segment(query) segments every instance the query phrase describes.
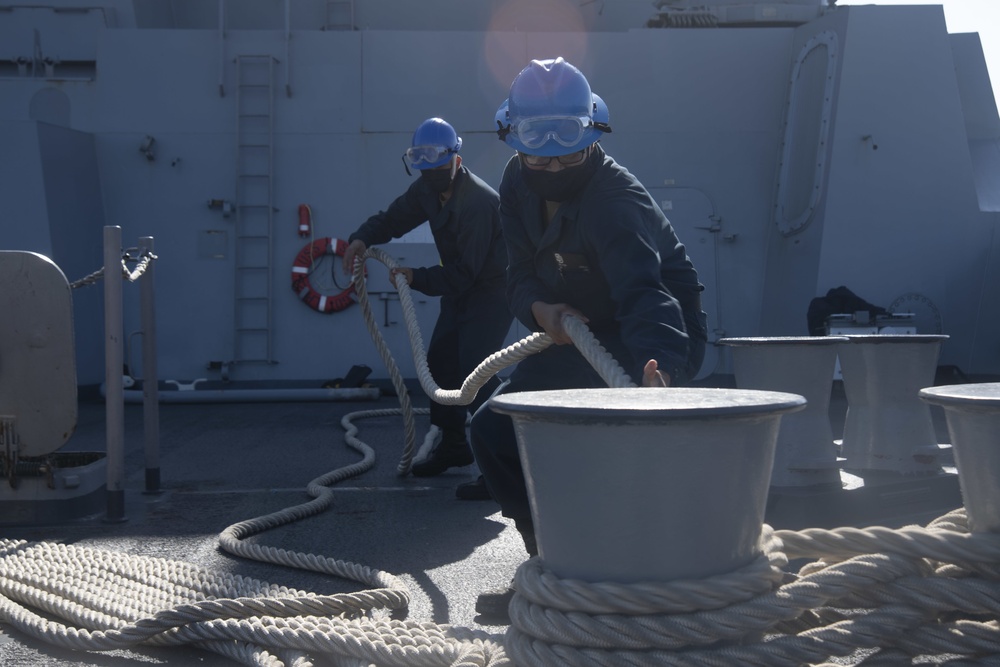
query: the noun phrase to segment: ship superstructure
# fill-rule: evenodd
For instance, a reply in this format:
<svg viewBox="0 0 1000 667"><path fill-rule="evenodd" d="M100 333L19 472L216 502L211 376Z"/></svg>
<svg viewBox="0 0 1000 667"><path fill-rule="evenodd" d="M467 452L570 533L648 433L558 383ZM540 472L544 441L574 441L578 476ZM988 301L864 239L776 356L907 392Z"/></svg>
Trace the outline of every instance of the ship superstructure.
<svg viewBox="0 0 1000 667"><path fill-rule="evenodd" d="M705 282L711 337L805 334L808 303L839 285L891 311L912 313L917 333L947 333L940 361L970 374L1000 372L1000 126L978 34L948 34L941 6L844 6L812 1L495 1L434 0L422 3L310 0L168 0L0 4L0 245L49 255L73 281L101 267L101 227L120 225L127 246L143 235L156 238L159 378L164 379L321 380L344 374L354 364L382 367L356 309L323 314L304 304L291 286L293 262L306 243L323 237L342 239L411 183L399 160L420 120L443 116L460 131L464 164L495 186L511 153L489 126L512 78L531 59L561 55L581 68L609 106L613 131L601 144L642 180L671 219ZM74 290L78 383L97 384L103 377L100 290ZM369 285L384 334L408 378L414 375L398 301L381 266L370 266ZM430 234L420 230L386 247L404 266L438 262ZM141 378L137 296L126 290L125 338L130 372ZM348 287L337 257L330 256L313 266L313 282L334 295ZM724 348L712 345L701 374L730 371ZM435 298L417 300L421 325L428 332L436 315ZM301 204L311 210L311 237L298 236ZM515 324L510 341L529 333Z"/></svg>

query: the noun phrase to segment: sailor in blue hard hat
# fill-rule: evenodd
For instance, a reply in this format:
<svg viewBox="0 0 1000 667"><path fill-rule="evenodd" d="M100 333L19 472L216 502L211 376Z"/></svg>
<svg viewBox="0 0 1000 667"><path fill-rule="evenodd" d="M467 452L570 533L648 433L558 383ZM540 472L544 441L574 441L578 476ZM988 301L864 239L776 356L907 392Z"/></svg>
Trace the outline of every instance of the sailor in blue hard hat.
<svg viewBox="0 0 1000 667"><path fill-rule="evenodd" d="M579 69L561 58L531 61L513 80L508 97L500 106L494 119L498 137L517 152L506 165L499 189L502 224L509 251L507 295L515 317L530 330L547 332L556 344L519 362L499 393L607 386L572 343L562 323L566 315L583 319L602 345L641 386L680 385L694 378L704 358L706 326L697 271L660 207L636 178L606 154L598 141L610 132L608 108ZM511 417L483 408L474 414L471 432L473 450L487 486L506 516L514 520L529 555L537 554L532 516ZM508 588L480 595L476 607L482 615L502 620L514 591Z"/></svg>
<svg viewBox="0 0 1000 667"><path fill-rule="evenodd" d="M424 268L399 267L392 270L393 275L402 275L412 289L439 298L440 311L427 350L427 365L436 384L443 389L458 389L479 363L502 347L513 318L505 302L506 251L499 222L497 192L462 164L462 140L449 122L437 117L424 120L413 134L410 147L402 154L405 167L419 171L419 178L385 210L370 217L350 237L343 264L344 273L352 273L356 257L364 253L370 245L388 243L428 221L441 262ZM485 402L500 382L494 377L480 391L470 406L430 404L430 421L440 436L426 457L415 462L411 470L415 476L435 476L452 467L470 466L474 461L465 431L469 413Z"/></svg>
<svg viewBox="0 0 1000 667"><path fill-rule="evenodd" d="M431 118L422 122L413 135L411 147L406 150L403 156L403 160L409 174L409 167L421 171L421 177L429 183L434 191L443 192L449 189L457 168L461 163L459 152L462 146L462 140L448 122L440 118Z"/></svg>

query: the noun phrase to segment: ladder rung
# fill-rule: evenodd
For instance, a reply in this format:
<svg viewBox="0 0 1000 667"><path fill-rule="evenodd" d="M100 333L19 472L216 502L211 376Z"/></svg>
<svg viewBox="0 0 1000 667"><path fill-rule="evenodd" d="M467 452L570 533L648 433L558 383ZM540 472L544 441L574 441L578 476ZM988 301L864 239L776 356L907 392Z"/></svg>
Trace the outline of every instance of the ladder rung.
<svg viewBox="0 0 1000 667"><path fill-rule="evenodd" d="M238 145L241 148L270 148L272 144L266 143L242 143Z"/></svg>
<svg viewBox="0 0 1000 667"><path fill-rule="evenodd" d="M270 118L272 114L240 114L240 118Z"/></svg>
<svg viewBox="0 0 1000 667"><path fill-rule="evenodd" d="M241 173L237 175L242 178L261 178L268 177L272 174L268 173Z"/></svg>

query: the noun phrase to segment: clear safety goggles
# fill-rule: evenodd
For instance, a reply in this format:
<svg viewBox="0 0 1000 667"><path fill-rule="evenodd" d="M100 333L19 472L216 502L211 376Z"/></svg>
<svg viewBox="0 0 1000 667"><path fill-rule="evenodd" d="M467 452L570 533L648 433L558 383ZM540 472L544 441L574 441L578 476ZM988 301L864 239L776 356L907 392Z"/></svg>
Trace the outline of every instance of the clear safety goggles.
<svg viewBox="0 0 1000 667"><path fill-rule="evenodd" d="M539 148L551 139L565 147L573 147L579 143L588 129L593 126L592 119L586 116L541 116L522 120L515 125L511 127L511 131L525 147L530 149Z"/></svg>
<svg viewBox="0 0 1000 667"><path fill-rule="evenodd" d="M530 168L542 168L547 167L554 159L562 166L576 166L582 164L585 160L587 156L587 148L582 150L564 155L549 157L531 155L519 152L518 154L523 162Z"/></svg>
<svg viewBox="0 0 1000 667"><path fill-rule="evenodd" d="M420 163L432 164L449 154L455 152L454 149L445 146L437 145L425 145L421 146L415 146L407 149L404 155L406 159L414 168L420 169Z"/></svg>

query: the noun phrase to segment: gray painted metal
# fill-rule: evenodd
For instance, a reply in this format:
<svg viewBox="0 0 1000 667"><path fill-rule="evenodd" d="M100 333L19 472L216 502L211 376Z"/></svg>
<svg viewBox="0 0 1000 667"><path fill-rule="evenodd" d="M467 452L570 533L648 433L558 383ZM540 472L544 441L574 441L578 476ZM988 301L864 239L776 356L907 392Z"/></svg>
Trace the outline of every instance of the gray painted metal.
<svg viewBox="0 0 1000 667"><path fill-rule="evenodd" d="M159 490L160 446L159 412L159 396L158 383L152 382L143 386L144 459L147 471L147 492L155 492ZM150 262L147 266L140 282L140 320L142 329L142 359L143 369L152 377L157 377L157 355L155 305L155 262ZM155 256L155 245L153 237L140 237L140 246Z"/></svg>
<svg viewBox="0 0 1000 667"><path fill-rule="evenodd" d="M522 5L494 2L352 3L354 30L327 30L329 2L253 0L220 3L107 0L83 11L55 11L79 3L57 0L43 6L14 6L0 15L0 145L0 199L5 206L0 244L49 255L72 280L100 266L100 228L121 225L125 238L157 237L160 378L182 381L221 375L205 366L235 361L237 231L233 217L204 204L211 199L235 201L240 166L232 158L237 139L237 58L263 54L276 58L273 104L272 364L241 365L234 380L329 379L362 362L386 376L357 311L322 315L301 304L289 288L291 263L303 242L296 234L296 206L311 205L316 236L344 237L411 183L398 161L417 123L432 115L446 116L464 138L463 157L472 170L496 186L511 151L493 135L490 122L513 77L531 58L561 55L581 67L609 105L614 132L602 141L607 151L644 181L674 223L705 281L711 337L804 335L809 300L841 284L878 306L911 294L937 311L947 340L940 361L970 374L1000 373L1000 124L977 35L948 35L941 7L795 5L815 15L803 22L710 29L645 28L652 12L647 0L610 3L547 2L525 17ZM79 383L87 386L102 381L99 295L74 291ZM403 376L415 376L397 303L381 268L372 266L370 291L379 302L387 342L398 354ZM428 232L419 231L386 248L406 266L438 261ZM125 287L125 340L141 327L137 291ZM732 370L724 348L711 345L701 375ZM436 298L416 304L421 330L430 331L436 315ZM155 139L153 160L139 150L147 136ZM508 343L528 333L515 324Z"/></svg>
<svg viewBox="0 0 1000 667"><path fill-rule="evenodd" d="M105 454L101 452L57 452L48 457L48 469L43 472L30 472L20 471L16 489L6 482L0 486L0 526L26 525L41 526L69 522L86 517L91 517L100 511L107 501L106 480L107 475Z"/></svg>
<svg viewBox="0 0 1000 667"><path fill-rule="evenodd" d="M103 231L103 265L105 269L103 283L105 301L104 316L105 344L106 410L105 416L107 437L106 451L107 483L107 520L115 522L124 520L124 446L123 360L123 310L122 306L123 278L121 268L122 229L116 226L106 226Z"/></svg>
<svg viewBox="0 0 1000 667"><path fill-rule="evenodd" d="M918 391L933 384L941 346L948 337L943 335L848 335L848 341L840 345L838 354L843 372L845 389L850 407L844 431L842 453L846 460L844 468L853 472L888 471L895 473L937 473L943 463L927 452L934 452L938 444L928 406L919 400Z"/></svg>
<svg viewBox="0 0 1000 667"><path fill-rule="evenodd" d="M64 274L50 260L36 253L20 251L0 251L0 310L5 324L0 329L0 418L3 422L0 432L0 457L6 457L8 465L20 458L42 456L55 451L66 443L77 425L77 390L70 288Z"/></svg>
<svg viewBox="0 0 1000 667"><path fill-rule="evenodd" d="M919 397L929 404L941 406L944 410L957 461L964 503L968 511L971 528L977 531L1000 532L1000 489L995 482L1000 471L1000 452L996 446L996 435L1000 429L1000 383L982 383L974 385L923 388Z"/></svg>
<svg viewBox="0 0 1000 667"><path fill-rule="evenodd" d="M838 344L847 342L848 338L840 336L803 336L799 337L757 337L720 339L719 344L732 347L735 380L739 388L789 392L803 396L808 403L803 410L782 418L775 449L774 464L770 480L771 487L840 486L841 481L838 458L830 420L830 398Z"/></svg>
<svg viewBox="0 0 1000 667"><path fill-rule="evenodd" d="M729 572L746 565L761 552L760 537L781 416L805 408L806 398L791 393L711 388L607 388L509 393L490 399L489 408L513 417L540 555L546 566L560 577L595 582L634 582L694 579Z"/></svg>

